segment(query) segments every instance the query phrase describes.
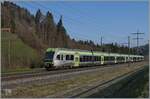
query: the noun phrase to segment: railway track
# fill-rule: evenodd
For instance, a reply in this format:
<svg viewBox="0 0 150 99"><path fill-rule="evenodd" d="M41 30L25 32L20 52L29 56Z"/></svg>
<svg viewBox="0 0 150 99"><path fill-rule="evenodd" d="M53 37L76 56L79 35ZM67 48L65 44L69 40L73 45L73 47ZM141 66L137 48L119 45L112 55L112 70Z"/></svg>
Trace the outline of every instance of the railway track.
<svg viewBox="0 0 150 99"><path fill-rule="evenodd" d="M99 66L93 67L79 68L63 70L49 71L38 73L28 74L28 76L22 75L17 75L17 77L16 77L13 75L12 79L11 76L8 76L4 78L3 79L1 83L2 90L8 89L15 90L20 87L21 88L26 88L26 87L30 88L30 86L39 85L39 86L44 85L44 86L54 84L57 82L69 80L74 79L76 77L80 77L78 76L83 75L90 74L98 72L102 73L105 72L103 73L108 73L109 71L118 70L119 68L122 69L123 69L123 68L128 66L128 64L114 64L116 65ZM143 63L144 62L139 62L137 63L131 63L131 64L130 68L132 66L136 67L134 66L138 66L140 65L145 64L145 62ZM80 91L79 89L78 91Z"/></svg>
<svg viewBox="0 0 150 99"><path fill-rule="evenodd" d="M95 66L91 67L93 66L85 67L78 68L66 69L52 69L51 71L47 71L44 69L38 70L31 72L20 73L14 74L10 75L12 74L6 74L2 75L1 80L3 81L7 81L20 79L34 77L48 75L50 75L62 73L73 72L85 70L92 69L109 67L116 66L121 66L125 64L115 64L113 65L107 65ZM124 63L127 64L129 63ZM135 63L130 63L133 64Z"/></svg>
<svg viewBox="0 0 150 99"><path fill-rule="evenodd" d="M65 69L61 70L63 69L53 71L49 71L36 73L22 74L17 75L7 76L0 78L2 79L1 82L2 80L1 86L2 84L2 88L8 88L12 89L16 87L17 86L23 86L29 84L40 83L51 82L58 80L58 78L61 78L63 81L63 79L67 79L70 77L64 78L63 76L69 75L73 75L74 73L74 75L82 73L96 70L96 71L101 69L101 70L106 68L110 69L108 68L117 67L115 68L126 65L124 64L114 64L116 65L111 65L97 66L91 67L79 68L69 69ZM134 64L133 62L132 64ZM60 77L61 75L62 77Z"/></svg>
<svg viewBox="0 0 150 99"><path fill-rule="evenodd" d="M115 67L128 66L127 64L117 64L113 65L99 66L90 67L80 68L69 69L65 70L66 69L61 70L49 71L37 73L24 74L9 76L2 77L2 84L1 82L2 88L8 88L12 89L16 87L17 86L21 86L28 85L36 83L41 83L52 82L56 82L54 81L58 80L62 79L60 80L68 79L74 76L74 75L78 75L83 73L90 72L88 73L95 71L103 71L105 69L111 69ZM137 63L131 63L132 65Z"/></svg>

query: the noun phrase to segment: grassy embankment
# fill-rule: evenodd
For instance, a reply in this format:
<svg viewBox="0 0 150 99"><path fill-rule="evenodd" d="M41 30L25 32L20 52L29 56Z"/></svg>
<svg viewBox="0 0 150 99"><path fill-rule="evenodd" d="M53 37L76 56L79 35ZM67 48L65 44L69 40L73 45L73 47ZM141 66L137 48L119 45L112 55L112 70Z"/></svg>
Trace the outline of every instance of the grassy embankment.
<svg viewBox="0 0 150 99"><path fill-rule="evenodd" d="M98 97L105 98L135 98L139 97L144 98L148 98L149 96L149 78L148 74L149 74L148 68L149 70L148 66L146 67L142 70L138 72L137 73L125 78L125 79L122 80L114 84L109 87L104 89L105 90L100 90L100 91L90 96L87 97L91 98L89 97L98 98Z"/></svg>
<svg viewBox="0 0 150 99"><path fill-rule="evenodd" d="M116 96L118 96L118 95L117 94L121 94L119 96L122 96L126 97L129 98L127 97L133 98L137 98L139 97L144 98L148 98L149 96L149 70L148 66L149 67L148 65L147 68L146 68L141 72L135 75L132 79L128 81L129 82L125 84L123 88L122 86L121 92L120 90L119 93L116 94Z"/></svg>
<svg viewBox="0 0 150 99"><path fill-rule="evenodd" d="M32 71L32 69L30 67L36 64L38 64L39 59L39 55L38 55L37 51L30 47L21 40L16 34L8 33L1 33L1 61L2 65L1 72L4 73L12 73L28 71Z"/></svg>

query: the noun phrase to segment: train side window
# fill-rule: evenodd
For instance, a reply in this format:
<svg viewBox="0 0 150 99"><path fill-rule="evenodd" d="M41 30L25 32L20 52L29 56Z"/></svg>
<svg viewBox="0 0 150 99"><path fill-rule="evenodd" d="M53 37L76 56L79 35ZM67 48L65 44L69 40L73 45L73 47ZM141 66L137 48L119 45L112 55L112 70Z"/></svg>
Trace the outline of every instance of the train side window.
<svg viewBox="0 0 150 99"><path fill-rule="evenodd" d="M108 61L108 57L106 55L104 58L105 61Z"/></svg>
<svg viewBox="0 0 150 99"><path fill-rule="evenodd" d="M57 60L60 60L60 55L57 55Z"/></svg>
<svg viewBox="0 0 150 99"><path fill-rule="evenodd" d="M86 57L86 63L88 60L88 56L84 56Z"/></svg>
<svg viewBox="0 0 150 99"><path fill-rule="evenodd" d="M90 56L88 56L88 61L90 61Z"/></svg>
<svg viewBox="0 0 150 99"><path fill-rule="evenodd" d="M87 60L86 56L84 56L84 62L88 61Z"/></svg>
<svg viewBox="0 0 150 99"><path fill-rule="evenodd" d="M89 61L91 61L91 56L89 56Z"/></svg>
<svg viewBox="0 0 150 99"><path fill-rule="evenodd" d="M96 61L96 56L94 56L94 61Z"/></svg>
<svg viewBox="0 0 150 99"><path fill-rule="evenodd" d="M88 62L88 56L86 56L86 62Z"/></svg>
<svg viewBox="0 0 150 99"><path fill-rule="evenodd" d="M98 57L96 55L96 61L98 61Z"/></svg>
<svg viewBox="0 0 150 99"><path fill-rule="evenodd" d="M87 56L85 56L85 62L87 62Z"/></svg>
<svg viewBox="0 0 150 99"><path fill-rule="evenodd" d="M93 55L92 60L93 61L95 61L95 57Z"/></svg>
<svg viewBox="0 0 150 99"><path fill-rule="evenodd" d="M84 62L84 56L81 56L81 61Z"/></svg>
<svg viewBox="0 0 150 99"><path fill-rule="evenodd" d="M89 61L92 61L92 56L89 56Z"/></svg>
<svg viewBox="0 0 150 99"><path fill-rule="evenodd" d="M70 60L74 60L74 56L72 54L70 57Z"/></svg>
<svg viewBox="0 0 150 99"><path fill-rule="evenodd" d="M112 61L115 59L112 55L110 59Z"/></svg>
<svg viewBox="0 0 150 99"><path fill-rule="evenodd" d="M99 56L97 56L97 61L99 61Z"/></svg>
<svg viewBox="0 0 150 99"><path fill-rule="evenodd" d="M101 61L101 57L99 55L98 60L99 61Z"/></svg>
<svg viewBox="0 0 150 99"><path fill-rule="evenodd" d="M69 60L69 55L66 55L66 60Z"/></svg>
<svg viewBox="0 0 150 99"><path fill-rule="evenodd" d="M87 57L85 55L84 57L84 61L86 62L87 61Z"/></svg>
<svg viewBox="0 0 150 99"><path fill-rule="evenodd" d="M83 62L85 62L85 56L83 56L82 59Z"/></svg>
<svg viewBox="0 0 150 99"><path fill-rule="evenodd" d="M108 55L108 61L112 60L111 59L110 55L109 57Z"/></svg>
<svg viewBox="0 0 150 99"><path fill-rule="evenodd" d="M109 56L109 60L110 62L112 58L110 57L112 56Z"/></svg>
<svg viewBox="0 0 150 99"><path fill-rule="evenodd" d="M87 56L87 61L91 60L90 59L90 56Z"/></svg>
<svg viewBox="0 0 150 99"><path fill-rule="evenodd" d="M89 61L88 60L88 57L86 55L85 57L85 62Z"/></svg>
<svg viewBox="0 0 150 99"><path fill-rule="evenodd" d="M80 57L80 62L84 61L83 60L83 57L81 55Z"/></svg>
<svg viewBox="0 0 150 99"><path fill-rule="evenodd" d="M89 56L87 56L87 61L89 61Z"/></svg>
<svg viewBox="0 0 150 99"><path fill-rule="evenodd" d="M94 61L96 61L96 56L94 56Z"/></svg>

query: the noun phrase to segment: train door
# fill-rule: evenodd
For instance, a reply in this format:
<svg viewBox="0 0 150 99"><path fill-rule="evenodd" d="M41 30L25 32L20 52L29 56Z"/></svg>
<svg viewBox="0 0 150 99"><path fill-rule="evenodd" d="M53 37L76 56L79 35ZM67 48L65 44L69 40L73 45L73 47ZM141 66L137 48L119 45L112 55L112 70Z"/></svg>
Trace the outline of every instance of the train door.
<svg viewBox="0 0 150 99"><path fill-rule="evenodd" d="M104 64L104 56L101 56L101 64Z"/></svg>
<svg viewBox="0 0 150 99"><path fill-rule="evenodd" d="M127 57L124 57L125 59L124 63L125 62L127 61Z"/></svg>
<svg viewBox="0 0 150 99"><path fill-rule="evenodd" d="M115 63L117 63L117 57L115 55Z"/></svg>
<svg viewBox="0 0 150 99"><path fill-rule="evenodd" d="M76 52L74 56L74 66L77 67L79 66L79 54Z"/></svg>

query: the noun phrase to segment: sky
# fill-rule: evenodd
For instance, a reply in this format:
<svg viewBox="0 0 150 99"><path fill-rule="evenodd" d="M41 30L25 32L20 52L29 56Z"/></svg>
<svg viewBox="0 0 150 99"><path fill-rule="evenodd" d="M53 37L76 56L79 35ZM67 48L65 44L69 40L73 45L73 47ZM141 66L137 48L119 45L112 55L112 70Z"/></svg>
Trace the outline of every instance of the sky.
<svg viewBox="0 0 150 99"><path fill-rule="evenodd" d="M148 34L148 2L144 1L145 2L139 1L141 2L133 1L126 1L122 2L116 1L86 1L73 1L75 2L67 1L15 1L16 4L29 10L30 12L31 13L35 15L36 11L39 9L44 13L42 14L46 14L47 11L49 11L53 14L55 22L56 24L59 20L61 15L63 16L63 23L67 31L71 38L75 38L77 40L81 39L82 40L91 40L95 42L96 43L100 44L100 40L101 36L103 39L103 43L107 43L116 42L120 44L129 42L128 41L128 36L130 36L131 40L131 46L136 46L136 40L131 39L136 37L136 35L131 34L138 31L144 33L146 33L139 36L145 39L141 40L140 41L140 45L147 43L149 38Z"/></svg>

